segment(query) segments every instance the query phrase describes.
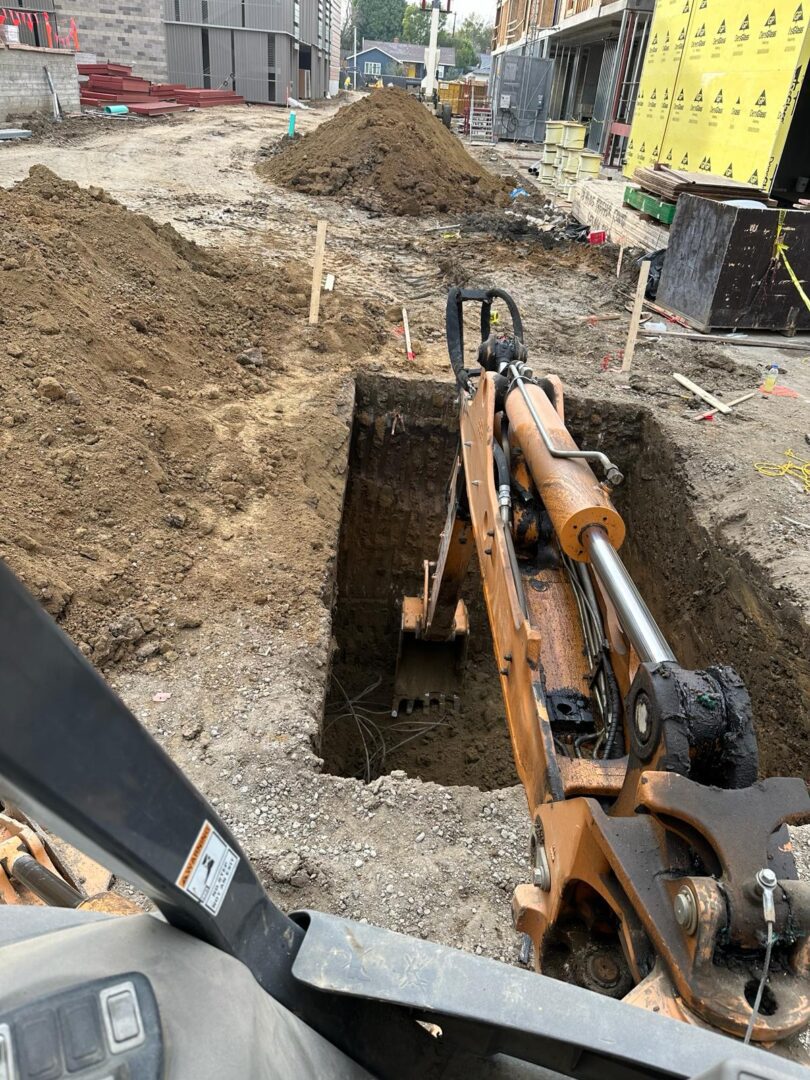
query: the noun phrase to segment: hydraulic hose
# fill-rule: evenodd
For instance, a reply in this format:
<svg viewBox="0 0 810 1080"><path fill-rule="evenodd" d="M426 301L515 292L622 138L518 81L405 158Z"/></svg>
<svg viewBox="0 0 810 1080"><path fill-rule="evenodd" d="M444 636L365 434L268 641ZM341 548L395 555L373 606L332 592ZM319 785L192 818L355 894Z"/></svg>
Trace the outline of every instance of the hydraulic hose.
<svg viewBox="0 0 810 1080"><path fill-rule="evenodd" d="M498 499L502 521L508 526L511 514L511 481L509 467L505 453L499 442L493 439L493 455L498 476Z"/></svg>
<svg viewBox="0 0 810 1080"><path fill-rule="evenodd" d="M491 331L491 311L493 302L497 299L503 300L508 309L515 339L522 345L523 341L523 327L521 317L514 299L505 291L497 288L487 289L466 289L454 287L449 290L446 308L446 337L451 366L459 386L465 389L469 389L469 376L464 366L463 302L473 302L481 304L481 342L487 341Z"/></svg>
<svg viewBox="0 0 810 1080"><path fill-rule="evenodd" d="M511 482L509 466L505 451L497 440L493 440L493 455L498 476L498 494L501 517L508 556L518 598L524 616L529 615L524 588L513 540L511 529Z"/></svg>

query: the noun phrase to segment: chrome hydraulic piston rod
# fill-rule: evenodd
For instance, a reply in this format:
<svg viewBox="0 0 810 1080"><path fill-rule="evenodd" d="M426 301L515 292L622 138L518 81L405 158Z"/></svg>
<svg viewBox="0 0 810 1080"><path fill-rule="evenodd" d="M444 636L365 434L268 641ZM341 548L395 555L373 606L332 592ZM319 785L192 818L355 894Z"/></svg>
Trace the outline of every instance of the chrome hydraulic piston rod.
<svg viewBox="0 0 810 1080"><path fill-rule="evenodd" d="M624 565L604 530L596 525L584 530L582 539L592 565L607 595L614 606L623 629L642 662L675 662L676 658Z"/></svg>

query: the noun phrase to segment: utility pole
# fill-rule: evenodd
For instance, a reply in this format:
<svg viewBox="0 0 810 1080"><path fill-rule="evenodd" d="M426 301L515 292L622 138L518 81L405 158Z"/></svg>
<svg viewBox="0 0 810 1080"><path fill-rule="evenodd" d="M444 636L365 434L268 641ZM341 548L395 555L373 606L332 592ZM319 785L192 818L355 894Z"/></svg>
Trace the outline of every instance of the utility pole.
<svg viewBox="0 0 810 1080"><path fill-rule="evenodd" d="M356 15L355 11L355 21L353 31L354 62L353 67L353 89L357 91L357 34Z"/></svg>
<svg viewBox="0 0 810 1080"><path fill-rule="evenodd" d="M430 41L427 52L426 65L426 74L423 86L426 100L432 98L437 88L437 82L436 78L439 58L438 39L439 23L441 11L441 0L432 0L431 11ZM423 0L423 10L426 5L427 0ZM449 14L449 0L448 1L447 11Z"/></svg>

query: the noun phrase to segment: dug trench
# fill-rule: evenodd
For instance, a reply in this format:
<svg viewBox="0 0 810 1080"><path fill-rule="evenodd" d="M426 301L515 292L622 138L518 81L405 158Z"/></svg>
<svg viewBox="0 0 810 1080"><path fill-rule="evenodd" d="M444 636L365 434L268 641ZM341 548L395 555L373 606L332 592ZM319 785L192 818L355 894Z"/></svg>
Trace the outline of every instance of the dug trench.
<svg viewBox="0 0 810 1080"><path fill-rule="evenodd" d="M478 570L474 564L465 586L471 629L467 669L459 707L391 717L402 596L421 593L424 559L435 560L446 511L446 488L458 441L456 398L447 383L367 375L358 377L348 476L338 555L333 614L333 656L322 726L320 751L326 772L369 780L395 770L446 786L469 785L486 790L517 784ZM723 544L699 518L680 449L649 410L568 395L565 418L579 446L607 451L626 477L613 496L629 530L621 555L683 667L729 664L738 669L751 695L763 775L802 775L810 762L810 742L800 714L807 683L801 657L809 631L797 610L789 607L734 545Z"/></svg>

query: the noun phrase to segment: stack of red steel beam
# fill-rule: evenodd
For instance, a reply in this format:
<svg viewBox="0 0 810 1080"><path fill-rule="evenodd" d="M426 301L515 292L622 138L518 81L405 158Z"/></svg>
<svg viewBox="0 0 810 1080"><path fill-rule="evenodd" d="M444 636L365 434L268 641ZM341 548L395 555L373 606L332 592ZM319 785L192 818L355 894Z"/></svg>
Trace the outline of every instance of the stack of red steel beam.
<svg viewBox="0 0 810 1080"><path fill-rule="evenodd" d="M131 112L141 115L161 115L194 107L198 108L219 105L243 104L245 99L229 90L209 90L189 88L181 84L154 84L147 80L133 75L131 66L111 63L78 64L79 73L88 78L80 86L81 104L101 108L107 105L122 104L127 105Z"/></svg>
<svg viewBox="0 0 810 1080"><path fill-rule="evenodd" d="M175 91L176 100L180 103L199 108L221 105L235 105L244 104L245 98L232 91L221 89L205 89L188 88Z"/></svg>
<svg viewBox="0 0 810 1080"><path fill-rule="evenodd" d="M107 75L132 76L132 70L131 66L112 63L79 63L77 66L79 74L88 76L96 74Z"/></svg>
<svg viewBox="0 0 810 1080"><path fill-rule="evenodd" d="M177 91L186 89L185 84L158 84L152 83L150 89L150 94L154 97L158 97L164 100L174 100L176 95Z"/></svg>
<svg viewBox="0 0 810 1080"><path fill-rule="evenodd" d="M170 113L181 111L189 111L187 105L170 101L160 100L153 98L151 101L131 104L128 105L129 112L143 116L151 116L166 115Z"/></svg>
<svg viewBox="0 0 810 1080"><path fill-rule="evenodd" d="M150 93L151 84L148 80L133 76L131 67L117 64L79 64L78 69L80 74L88 77L81 85L80 90L82 104L102 107L109 104L128 104L153 100Z"/></svg>

